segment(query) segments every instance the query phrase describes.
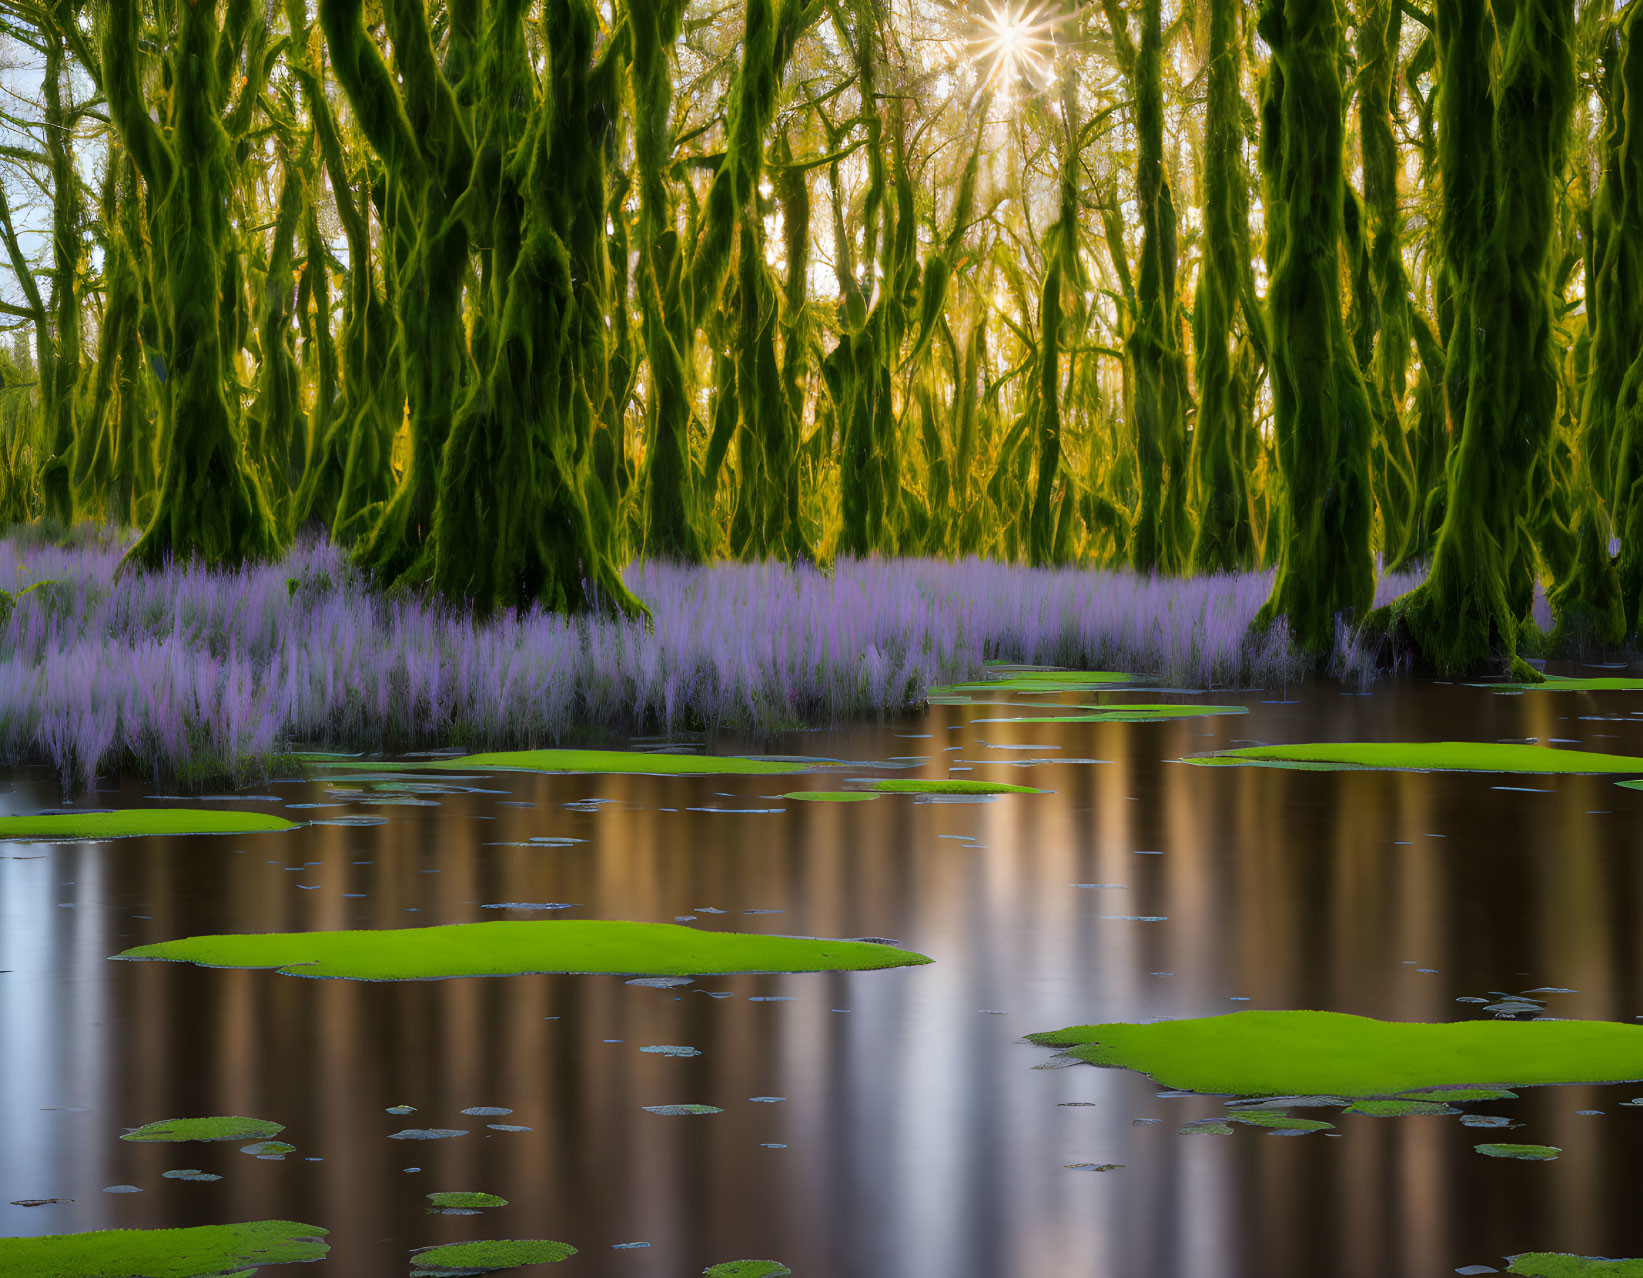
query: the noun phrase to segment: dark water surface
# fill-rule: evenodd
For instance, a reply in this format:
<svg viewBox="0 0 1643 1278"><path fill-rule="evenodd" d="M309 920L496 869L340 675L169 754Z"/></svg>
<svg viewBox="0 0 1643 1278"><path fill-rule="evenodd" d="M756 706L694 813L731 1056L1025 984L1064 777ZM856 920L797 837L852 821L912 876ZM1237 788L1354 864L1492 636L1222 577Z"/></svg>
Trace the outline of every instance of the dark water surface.
<svg viewBox="0 0 1643 1278"><path fill-rule="evenodd" d="M0 1236L287 1217L330 1229L330 1259L292 1274L405 1275L411 1248L471 1238L558 1238L582 1250L549 1274L673 1278L734 1258L778 1258L803 1278L1444 1274L1527 1250L1643 1255L1643 1109L1621 1106L1643 1086L1527 1088L1520 1100L1465 1107L1523 1123L1509 1134L1463 1127L1454 1116L1383 1119L1326 1113L1339 1135L1179 1136L1183 1122L1223 1112L1220 1098L1170 1097L1143 1075L1085 1067L1034 1069L1053 1057L1020 1036L1073 1023L1269 1008L1317 1008L1432 1022L1488 1015L1458 998L1549 988L1546 1015L1631 1020L1643 1013L1643 796L1604 779L1200 769L1174 762L1182 754L1251 740L1564 739L1600 751L1643 754L1643 694L1498 694L1475 688L1403 683L1357 697L1328 686L1209 697L1249 705L1249 715L1155 724L972 723L1025 710L943 705L902 722L785 736L763 748L860 760L919 757L919 772L1034 783L1055 793L958 804L890 796L848 807L781 802L782 790L833 785L813 778L681 778L489 775L421 807L338 800L317 783L259 785L251 809L336 801L292 818L387 817L379 826L314 825L289 834L0 848ZM675 989L638 988L614 976L543 976L379 984L107 959L135 944L206 932L391 927L512 917L671 919L689 914L699 927L896 940L937 960L927 967L859 973L703 978ZM261 1162L230 1144L134 1145L117 1139L126 1127L200 1113L278 1120L297 1154ZM425 1215L427 1192L488 1190L511 1203L478 1216ZM1471 1151L1491 1138L1561 1145L1553 1163L1494 1161ZM59 799L49 777L30 772L0 802L25 812ZM403 1127L466 1128L466 1136L426 1143L387 1139ZM107 805L147 801L151 788L133 782L94 796ZM723 1114L664 1118L643 1105L715 1104ZM576 903L557 914L482 909L501 902ZM176 1167L220 1174L212 1184L162 1179ZM641 1053L644 1045L693 1046L689 1059ZM544 835L583 842L517 847Z"/></svg>

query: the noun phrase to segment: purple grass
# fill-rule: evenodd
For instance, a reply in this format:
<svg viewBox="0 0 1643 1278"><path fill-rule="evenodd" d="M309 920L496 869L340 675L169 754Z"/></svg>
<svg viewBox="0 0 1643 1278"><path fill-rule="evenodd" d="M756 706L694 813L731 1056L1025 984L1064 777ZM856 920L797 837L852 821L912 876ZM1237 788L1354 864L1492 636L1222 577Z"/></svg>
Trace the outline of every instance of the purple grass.
<svg viewBox="0 0 1643 1278"><path fill-rule="evenodd" d="M106 541L65 548L0 540L0 587L19 595L0 639L0 753L10 762L50 762L69 785L126 767L185 781L258 775L297 743L356 749L411 749L456 744L478 749L541 746L600 733L733 729L767 731L901 711L922 701L931 686L978 676L985 660L1125 670L1196 686L1296 680L1303 670L1282 629L1251 640L1248 623L1270 590L1270 573L1152 580L1124 572L1034 569L976 561L895 560L841 561L831 575L806 566L720 564L705 568L636 563L626 579L653 612L652 624L607 617L505 616L481 623L445 604L373 591L333 545L304 543L279 563L226 572L187 565L115 577L122 548Z"/></svg>

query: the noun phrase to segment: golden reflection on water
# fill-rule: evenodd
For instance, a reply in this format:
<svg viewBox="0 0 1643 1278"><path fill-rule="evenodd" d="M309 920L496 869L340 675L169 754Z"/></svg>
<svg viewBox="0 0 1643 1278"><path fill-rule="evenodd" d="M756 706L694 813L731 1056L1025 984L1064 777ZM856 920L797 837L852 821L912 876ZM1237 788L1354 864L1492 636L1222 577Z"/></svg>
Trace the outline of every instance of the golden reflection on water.
<svg viewBox="0 0 1643 1278"><path fill-rule="evenodd" d="M1215 1098L1159 1099L1150 1079L1087 1068L1032 1070L1049 1057L1019 1035L1078 1021L1206 1014L1248 1007L1314 1007L1427 1021L1479 1014L1456 998L1556 986L1547 1014L1629 1020L1643 1010L1637 794L1604 780L1194 769L1176 758L1236 740L1577 737L1590 749L1643 753L1638 725L1594 718L1596 699L1426 687L1351 698L1329 688L1245 697L1250 715L1151 725L965 724L986 711L948 705L906 722L788 738L772 748L868 760L922 753L929 773L1028 781L1054 793L982 803L783 804L789 778L500 777L466 783L507 792L440 795L440 807L316 808L313 817L379 811L383 826L316 825L289 835L4 850L0 898L0 1200L62 1196L72 1205L0 1208L0 1234L285 1216L332 1229L330 1273L401 1275L411 1247L480 1236L558 1237L583 1248L575 1273L664 1276L746 1256L777 1256L805 1275L1367 1275L1440 1273L1532 1248L1643 1255L1631 1208L1643 1110L1618 1107L1631 1088L1542 1088L1489 1111L1525 1122L1509 1137L1563 1146L1552 1165L1497 1163L1470 1148L1497 1135L1444 1118L1340 1118L1333 1136L1177 1136L1181 1123L1220 1112ZM938 960L929 967L872 973L706 978L673 991L599 976L371 984L106 959L142 941L201 932L409 926L525 915L482 909L496 902L575 903L574 917L622 917L808 935L889 937ZM237 1113L281 1120L298 1155L261 1163L228 1146L131 1146L115 1139L124 1126L191 1113ZM424 1193L483 1188L511 1201L483 1217L425 1216ZM436 1143L387 1139L402 1127L463 1127L469 1135ZM722 1106L719 1116L660 1118L641 1107L690 1101ZM197 1165L225 1177L212 1185L169 1182L159 1172ZM645 1044L692 1045L692 1060L640 1054ZM328 802L321 786L288 786L286 799ZM587 840L563 846L512 846L543 835ZM509 1116L462 1116L472 1106L509 1107ZM1109 1162L1122 1171L1072 1171L1065 1164ZM1009 766L1053 756L1104 761Z"/></svg>

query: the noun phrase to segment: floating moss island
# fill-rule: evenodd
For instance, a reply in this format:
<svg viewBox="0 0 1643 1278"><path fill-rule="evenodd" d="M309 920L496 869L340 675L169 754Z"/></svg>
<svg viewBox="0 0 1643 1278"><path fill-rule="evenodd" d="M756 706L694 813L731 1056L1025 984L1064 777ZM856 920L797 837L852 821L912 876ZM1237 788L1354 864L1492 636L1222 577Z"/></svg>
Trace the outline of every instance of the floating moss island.
<svg viewBox="0 0 1643 1278"><path fill-rule="evenodd" d="M217 810L149 808L0 817L0 841L85 841L144 836L219 835L290 831L299 827L297 823L275 816L227 809Z"/></svg>
<svg viewBox="0 0 1643 1278"><path fill-rule="evenodd" d="M1115 1023L1079 1026L1027 1036L1037 1044L1066 1048L1073 1057L1095 1064L1137 1070L1172 1089L1243 1096L1393 1097L1419 1089L1486 1084L1518 1085L1617 1082L1643 1078L1643 1026L1591 1021L1473 1021L1445 1024L1390 1022L1339 1013L1311 1011L1245 1011L1210 1017L1141 1024Z"/></svg>
<svg viewBox="0 0 1643 1278"><path fill-rule="evenodd" d="M156 1121L128 1131L119 1139L135 1142L208 1142L249 1140L265 1141L285 1130L283 1125L266 1120L231 1116L210 1116Z"/></svg>
<svg viewBox="0 0 1643 1278"><path fill-rule="evenodd" d="M473 923L402 929L192 936L128 949L115 958L173 960L213 967L274 969L291 975L372 980L397 980L560 973L683 976L762 972L804 972L878 969L930 963L930 958L900 948L868 942L709 931L679 925L620 921L556 919Z"/></svg>
<svg viewBox="0 0 1643 1278"><path fill-rule="evenodd" d="M1643 758L1519 743L1450 742L1306 743L1235 748L1189 757L1181 761L1202 766L1250 765L1306 770L1340 770L1461 771L1532 774L1629 774L1643 777Z"/></svg>
<svg viewBox="0 0 1643 1278"><path fill-rule="evenodd" d="M411 1278L452 1278L459 1275L477 1275L529 1265L560 1262L576 1254L576 1248L564 1243L548 1240L486 1240L438 1246L413 1253L411 1259Z"/></svg>
<svg viewBox="0 0 1643 1278"><path fill-rule="evenodd" d="M0 1238L0 1273L7 1278L227 1278L243 1278L260 1266L311 1262L323 1259L330 1248L322 1240L328 1231L313 1225L277 1220L176 1229L116 1230L25 1238Z"/></svg>

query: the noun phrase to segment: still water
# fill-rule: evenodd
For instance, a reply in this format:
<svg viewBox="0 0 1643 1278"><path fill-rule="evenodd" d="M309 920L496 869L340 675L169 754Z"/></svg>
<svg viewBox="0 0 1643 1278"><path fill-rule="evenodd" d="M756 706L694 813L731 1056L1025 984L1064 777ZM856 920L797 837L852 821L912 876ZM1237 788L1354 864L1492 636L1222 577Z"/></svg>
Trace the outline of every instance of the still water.
<svg viewBox="0 0 1643 1278"><path fill-rule="evenodd" d="M1032 710L952 704L889 723L714 746L908 764L912 773L1035 784L1053 792L960 803L895 796L841 806L780 800L812 778L480 775L394 805L352 783L265 783L225 801L321 822L288 834L0 846L0 1236L283 1218L330 1229L328 1261L268 1273L404 1276L411 1248L472 1238L559 1238L581 1253L545 1275L674 1278L735 1258L776 1258L803 1278L1446 1274L1526 1250L1643 1255L1643 1109L1622 1106L1641 1086L1527 1088L1519 1100L1467 1106L1523 1124L1503 1137L1442 1117L1376 1118L1326 1113L1338 1134L1181 1136L1182 1123L1223 1112L1220 1098L1169 1096L1145 1076L1085 1066L1037 1069L1053 1056L1020 1036L1073 1023L1203 1015L1246 1008L1316 1008L1431 1022L1489 1014L1463 999L1544 989L1545 1015L1630 1021L1643 1013L1643 795L1607 780L1191 768L1181 755L1251 741L1533 738L1643 755L1643 697L1622 693L1501 695L1478 688L1407 682L1352 696L1330 686L1211 695L1249 714L1148 724L976 723ZM396 927L504 918L684 918L701 927L894 940L937 960L929 966L857 973L713 977L659 990L604 976L539 976L401 983L329 981L108 958L136 944L207 932ZM265 1162L230 1144L134 1145L117 1137L140 1123L204 1113L277 1120L296 1154ZM482 1189L510 1202L476 1217L426 1214L426 1193ZM1560 1145L1562 1158L1542 1164L1484 1159L1471 1146L1493 1138ZM6 809L30 812L61 797L46 773L12 773ZM98 805L152 803L153 787L132 780L94 795ZM465 1135L426 1143L388 1139L404 1127L464 1129ZM658 1117L644 1105L721 1106L718 1115ZM162 1178L179 1167L221 1176L203 1184ZM696 1048L691 1058L641 1052L658 1044ZM566 910L485 909L511 901Z"/></svg>

